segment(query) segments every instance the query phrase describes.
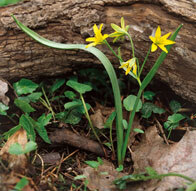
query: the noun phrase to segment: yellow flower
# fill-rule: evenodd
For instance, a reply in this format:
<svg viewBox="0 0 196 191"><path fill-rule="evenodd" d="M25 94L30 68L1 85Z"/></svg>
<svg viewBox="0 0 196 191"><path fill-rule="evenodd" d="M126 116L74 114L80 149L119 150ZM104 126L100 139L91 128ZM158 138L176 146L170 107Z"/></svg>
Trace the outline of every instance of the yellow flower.
<svg viewBox="0 0 196 191"><path fill-rule="evenodd" d="M89 44L85 47L87 48L93 46L95 46L99 44L102 44L103 42L109 35L107 34L102 35L101 32L103 24L101 24L99 30L96 24L94 24L93 28L95 36L96 37L90 37L85 40L88 42L93 42Z"/></svg>
<svg viewBox="0 0 196 191"><path fill-rule="evenodd" d="M119 39L122 38L128 33L129 25L125 26L124 18L122 16L121 18L121 27L117 26L117 25L112 23L111 26L115 31L115 32L110 34L109 37L114 37L116 38L112 41L115 42Z"/></svg>
<svg viewBox="0 0 196 191"><path fill-rule="evenodd" d="M151 36L149 37L150 39L153 43L151 47L151 52L153 52L157 50L157 46L163 50L164 52L168 53L168 52L165 46L168 45L174 44L175 42L171 40L166 39L170 36L171 33L168 33L161 37L161 31L160 26L158 26L156 31L155 33L155 37Z"/></svg>
<svg viewBox="0 0 196 191"><path fill-rule="evenodd" d="M136 77L137 75L137 69L136 58L133 58L125 62L122 62L120 67L118 68L122 68L126 71L125 75L129 74L131 70L131 68L133 73Z"/></svg>

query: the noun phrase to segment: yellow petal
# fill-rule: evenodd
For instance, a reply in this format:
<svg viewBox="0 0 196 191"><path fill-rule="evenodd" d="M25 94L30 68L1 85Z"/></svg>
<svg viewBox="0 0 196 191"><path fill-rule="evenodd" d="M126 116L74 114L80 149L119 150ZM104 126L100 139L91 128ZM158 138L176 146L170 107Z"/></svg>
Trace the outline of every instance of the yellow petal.
<svg viewBox="0 0 196 191"><path fill-rule="evenodd" d="M128 67L125 74L126 75L131 71L131 67Z"/></svg>
<svg viewBox="0 0 196 191"><path fill-rule="evenodd" d="M95 36L99 30L98 29L97 25L95 23L93 27L94 32Z"/></svg>
<svg viewBox="0 0 196 191"><path fill-rule="evenodd" d="M137 77L137 66L136 63L133 67L133 72Z"/></svg>
<svg viewBox="0 0 196 191"><path fill-rule="evenodd" d="M155 37L151 36L149 36L150 39L154 44L156 40Z"/></svg>
<svg viewBox="0 0 196 191"><path fill-rule="evenodd" d="M167 45L173 44L177 43L171 40L164 40L166 41L162 42L162 44Z"/></svg>
<svg viewBox="0 0 196 191"><path fill-rule="evenodd" d="M96 43L91 43L87 45L86 44L85 48L90 48L88 47L96 46Z"/></svg>
<svg viewBox="0 0 196 191"><path fill-rule="evenodd" d="M155 52L157 49L157 45L155 45L154 42L151 46L151 52Z"/></svg>
<svg viewBox="0 0 196 191"><path fill-rule="evenodd" d="M103 26L103 25L104 24L101 24L99 30L100 34Z"/></svg>
<svg viewBox="0 0 196 191"><path fill-rule="evenodd" d="M158 45L164 52L168 53L168 52L164 45Z"/></svg>
<svg viewBox="0 0 196 191"><path fill-rule="evenodd" d="M160 26L158 26L156 31L155 34L155 38L159 39L161 36L161 31Z"/></svg>
<svg viewBox="0 0 196 191"><path fill-rule="evenodd" d="M125 29L125 24L124 19L125 18L121 17L121 28Z"/></svg>
<svg viewBox="0 0 196 191"><path fill-rule="evenodd" d="M95 37L90 37L85 40L88 42L93 41L94 42L95 41Z"/></svg>
<svg viewBox="0 0 196 191"><path fill-rule="evenodd" d="M120 64L122 65L118 68L122 68L126 67L127 68L128 63L123 63L125 64Z"/></svg>
<svg viewBox="0 0 196 191"><path fill-rule="evenodd" d="M165 40L170 36L171 32L170 32L166 34L161 37L160 40Z"/></svg>

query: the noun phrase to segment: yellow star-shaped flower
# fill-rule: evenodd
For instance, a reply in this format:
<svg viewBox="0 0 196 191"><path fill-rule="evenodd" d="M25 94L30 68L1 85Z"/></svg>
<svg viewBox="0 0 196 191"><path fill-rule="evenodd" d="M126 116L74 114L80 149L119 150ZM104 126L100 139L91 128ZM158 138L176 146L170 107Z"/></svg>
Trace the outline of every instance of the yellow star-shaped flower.
<svg viewBox="0 0 196 191"><path fill-rule="evenodd" d="M94 37L90 37L85 40L88 42L93 42L89 44L86 46L86 48L98 45L98 44L102 44L103 42L109 35L107 34L102 35L101 31L103 26L103 24L101 24L99 30L96 24L94 24L93 28L95 36Z"/></svg>
<svg viewBox="0 0 196 191"><path fill-rule="evenodd" d="M156 31L155 33L155 37L151 36L149 37L152 42L153 42L151 48L151 52L153 52L157 50L157 46L158 47L164 51L164 52L168 53L168 52L165 46L168 45L174 44L175 42L171 40L166 39L170 36L171 33L168 33L161 37L161 31L160 26L158 26Z"/></svg>
<svg viewBox="0 0 196 191"><path fill-rule="evenodd" d="M135 76L137 76L137 69L136 58L133 58L125 62L122 62L120 67L118 68L123 68L126 72L125 71L125 75L128 75L130 72L132 68L132 71Z"/></svg>
<svg viewBox="0 0 196 191"><path fill-rule="evenodd" d="M122 16L121 18L121 27L117 26L117 25L112 23L111 26L114 30L115 32L110 34L109 37L116 38L112 41L115 42L119 39L124 37L127 33L129 28L129 25L125 26L124 18Z"/></svg>

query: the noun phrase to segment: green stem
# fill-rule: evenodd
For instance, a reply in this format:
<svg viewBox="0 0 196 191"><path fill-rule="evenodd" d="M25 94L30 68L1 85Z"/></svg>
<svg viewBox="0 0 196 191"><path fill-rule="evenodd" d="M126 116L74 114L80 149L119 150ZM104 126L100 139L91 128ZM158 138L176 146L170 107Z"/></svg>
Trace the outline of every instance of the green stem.
<svg viewBox="0 0 196 191"><path fill-rule="evenodd" d="M115 157L115 152L113 143L112 132L112 124L110 127L110 139L112 151Z"/></svg>
<svg viewBox="0 0 196 191"><path fill-rule="evenodd" d="M115 53L115 52L107 41L108 40L104 40L104 42L115 56L121 61L119 62L124 62L122 58Z"/></svg>
<svg viewBox="0 0 196 191"><path fill-rule="evenodd" d="M194 183L195 181L195 180L191 178L181 174L175 173L168 173L166 174L160 174L152 176L148 176L143 179L144 181L152 179L160 179L164 177L173 176L181 177L182 178L190 182Z"/></svg>
<svg viewBox="0 0 196 191"><path fill-rule="evenodd" d="M86 117L93 132L96 138L101 145L102 145L102 143L96 132L94 128L91 120L89 115L88 110L87 108L83 97L81 93L80 96L80 98L83 104L84 109L86 114Z"/></svg>
<svg viewBox="0 0 196 191"><path fill-rule="evenodd" d="M151 47L150 47L147 53L143 63L139 72L138 76L139 78L143 70L145 64L151 51Z"/></svg>
<svg viewBox="0 0 196 191"><path fill-rule="evenodd" d="M130 41L132 50L132 56L134 59L135 55L134 50L134 46L133 41L129 33L128 32L126 33Z"/></svg>
<svg viewBox="0 0 196 191"><path fill-rule="evenodd" d="M42 86L42 91L45 98L44 102L45 102L45 106L51 111L54 121L55 119L55 112L54 112L50 103L46 95L44 88ZM42 97L41 100L43 101ZM45 101L45 100L46 100L47 101Z"/></svg>
<svg viewBox="0 0 196 191"><path fill-rule="evenodd" d="M142 94L142 89L140 88L138 92L136 100L134 106L133 111L131 113L129 121L127 130L125 136L124 143L122 147L122 160L123 162L126 154L126 152L128 143L130 135L130 134L132 127L133 122L135 115L137 106L140 98Z"/></svg>

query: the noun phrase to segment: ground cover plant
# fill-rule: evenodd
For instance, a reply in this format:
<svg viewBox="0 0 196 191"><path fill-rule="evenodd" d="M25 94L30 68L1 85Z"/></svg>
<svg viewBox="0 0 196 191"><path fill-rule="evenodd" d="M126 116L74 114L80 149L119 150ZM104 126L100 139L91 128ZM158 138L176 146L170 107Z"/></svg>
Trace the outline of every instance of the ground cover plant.
<svg viewBox="0 0 196 191"><path fill-rule="evenodd" d="M30 152L36 150L39 146L36 140L41 138L46 144L52 144L56 141L47 133L56 134L52 131L48 131L47 127L56 124L62 124L64 128L68 123L73 130L76 125L81 126L82 121L86 120L88 124L87 130L83 130L79 133L85 133L92 132L90 136L99 143L100 148L107 157L108 153L104 146L108 147L112 159L117 161L115 172L119 175L124 168L126 155L129 148L130 136L132 132L139 134L144 134L144 129L133 127L136 112L144 119L148 120L150 118L157 115L159 116L166 113L166 109L159 106L153 102L155 95L153 91L144 91L148 85L152 80L158 69L169 52L182 25L179 26L169 39L170 33L161 36L161 30L158 25L154 36L149 37L152 43L143 62L139 61L135 54L134 43L128 31L130 27L125 25L124 18L121 18L121 27L111 23L111 27L114 29L114 33L102 35L102 23L99 28L95 25L92 27L96 36L87 38L86 41L91 43L87 45L73 44L63 44L50 41L40 36L22 24L13 16L14 19L20 28L30 36L40 43L53 48L62 49L81 49L89 52L95 55L101 62L105 68L110 80L112 87L112 91L105 90L106 99L111 96L114 96L114 103L115 107L113 111L109 113L107 120L103 121L103 129L99 129L94 123L92 118L89 113L93 112L92 101L86 103L86 95L92 91L98 91L98 84L93 83L92 79L82 82L79 76L83 75L89 76L88 70L82 71L78 71L78 76L72 76L68 79L63 78L58 79L49 86L44 83L36 83L28 79L21 79L12 85L16 94L14 101L15 106L21 110L20 115L12 117L7 112L9 108L6 104L1 103L1 114L17 122L15 126L5 133L4 137L7 141L5 145L9 148L7 152L12 155L28 157ZM100 44L104 44L109 48L119 61L120 65L119 67L125 71L125 78L128 74L132 78L136 80L139 88L137 95L130 94L121 101L119 82L118 78L112 65L106 56L99 50L93 47ZM146 181L152 179L161 179L168 176L175 176L183 178L189 183L189 190L195 189L195 180L187 176L172 172L166 173L158 173L148 166L145 172L134 174L121 176L120 178L116 178L112 183L120 189L126 189L126 184L135 181ZM178 113L181 107L180 103L172 100L169 105L173 114L167 115L167 119L164 122L164 128L169 131L168 138L170 137L171 131L177 127L185 120L186 116ZM109 38L114 38L113 42L124 38L127 37L130 41L131 58L125 62L121 56L121 48L118 49L118 54L114 51L107 40ZM158 47L163 51L146 76L142 76L142 72L150 54L156 51ZM79 175L75 172L76 177L71 180L84 180L80 186L73 183L68 189L73 190L85 190L90 189L90 183L86 174ZM52 169L57 173L52 175L54 185L49 186L54 189L58 181L62 183L58 190L64 190L66 185L65 174L60 173L56 166ZM100 175L108 175L107 170L99 172L99 168L104 165L104 161L98 156L97 161L93 160L87 160L84 162L96 171ZM15 186L15 190L22 190L25 186L30 185L28 178L22 177ZM15 137L18 132L23 133L25 138L24 142L16 142L10 141ZM108 89L108 84L98 78L103 89ZM65 156L57 167L60 168L63 161L68 160ZM124 117L123 111L128 112L128 118ZM44 168L42 159L39 154L35 154L41 158L42 168ZM44 112L38 113L40 107ZM6 153L2 148L1 155ZM69 155L75 154L76 150ZM98 74L96 69L93 71ZM82 145L76 145L80 148Z"/></svg>

